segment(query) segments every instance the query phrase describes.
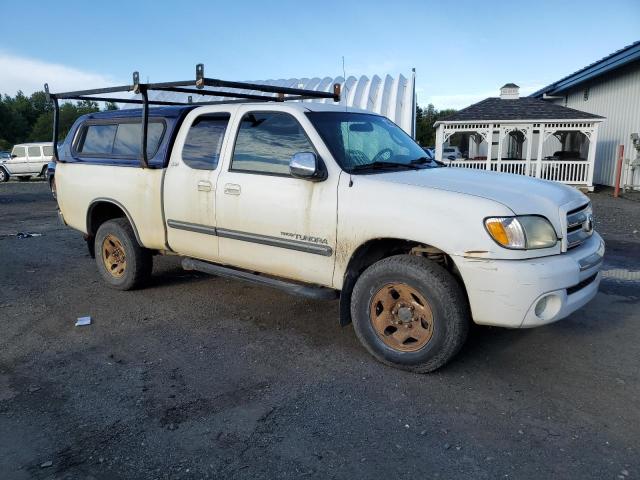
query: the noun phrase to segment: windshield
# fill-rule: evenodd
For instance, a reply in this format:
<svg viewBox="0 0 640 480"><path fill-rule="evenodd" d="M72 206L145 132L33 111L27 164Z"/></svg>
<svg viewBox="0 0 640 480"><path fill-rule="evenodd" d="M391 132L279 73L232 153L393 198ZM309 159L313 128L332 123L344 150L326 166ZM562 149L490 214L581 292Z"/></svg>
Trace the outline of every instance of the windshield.
<svg viewBox="0 0 640 480"><path fill-rule="evenodd" d="M437 166L414 140L395 124L386 118L378 115L346 112L308 112L308 117L343 170L351 173L376 170L417 168L433 167Z"/></svg>

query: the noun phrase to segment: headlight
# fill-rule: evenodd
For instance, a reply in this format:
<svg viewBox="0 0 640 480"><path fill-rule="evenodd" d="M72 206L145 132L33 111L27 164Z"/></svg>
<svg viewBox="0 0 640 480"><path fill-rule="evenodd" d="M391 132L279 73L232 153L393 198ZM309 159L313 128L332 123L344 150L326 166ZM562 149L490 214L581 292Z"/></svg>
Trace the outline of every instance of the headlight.
<svg viewBox="0 0 640 480"><path fill-rule="evenodd" d="M546 218L539 216L529 215L531 216L505 217L492 217L485 219L485 227L490 236L500 245L506 248L515 249L536 249L553 247L557 243L558 239L554 228Z"/></svg>

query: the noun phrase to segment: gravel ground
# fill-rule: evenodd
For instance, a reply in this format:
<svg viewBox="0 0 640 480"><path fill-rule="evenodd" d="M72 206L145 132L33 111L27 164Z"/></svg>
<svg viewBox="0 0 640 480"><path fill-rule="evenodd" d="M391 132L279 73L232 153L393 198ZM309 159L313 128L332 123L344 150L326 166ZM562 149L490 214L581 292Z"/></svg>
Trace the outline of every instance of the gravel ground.
<svg viewBox="0 0 640 480"><path fill-rule="evenodd" d="M640 283L609 274L594 302L562 322L528 331L478 327L454 362L432 375L416 375L391 369L374 361L356 341L352 327L339 328L337 303L305 300L264 288L180 270L177 258L156 258L151 286L136 292L120 292L104 288L80 235L56 222L56 206L43 182L0 184L0 479L241 478L561 478L626 479L640 476ZM606 272L628 272L630 279L640 271L640 202L612 198L607 191L592 195L598 228L607 240ZM73 327L77 316L92 315L91 326ZM19 239L16 232L40 232L41 236Z"/></svg>

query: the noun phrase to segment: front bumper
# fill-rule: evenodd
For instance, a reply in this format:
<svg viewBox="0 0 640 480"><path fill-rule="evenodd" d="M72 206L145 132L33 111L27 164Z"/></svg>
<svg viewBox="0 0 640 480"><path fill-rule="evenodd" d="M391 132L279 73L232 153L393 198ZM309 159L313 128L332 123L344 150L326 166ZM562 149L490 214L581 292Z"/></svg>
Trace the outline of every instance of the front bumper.
<svg viewBox="0 0 640 480"><path fill-rule="evenodd" d="M475 323L513 328L526 328L552 323L569 315L589 302L597 293L601 277L600 270L604 253L604 242L595 231L591 238L584 242L581 246L558 255L526 260L494 260L470 258L455 256L454 260L464 281L468 295L473 319Z"/></svg>

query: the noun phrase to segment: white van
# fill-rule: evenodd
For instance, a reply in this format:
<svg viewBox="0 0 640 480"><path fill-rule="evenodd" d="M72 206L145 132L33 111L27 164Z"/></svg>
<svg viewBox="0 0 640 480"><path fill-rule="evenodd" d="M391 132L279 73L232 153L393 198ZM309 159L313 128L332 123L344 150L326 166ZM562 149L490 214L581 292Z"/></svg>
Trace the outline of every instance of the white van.
<svg viewBox="0 0 640 480"><path fill-rule="evenodd" d="M11 176L15 176L20 180L26 180L35 175L44 177L47 168L47 164L53 159L53 148L52 143L28 143L15 145L12 150L10 159L0 159L0 182L7 182Z"/></svg>

